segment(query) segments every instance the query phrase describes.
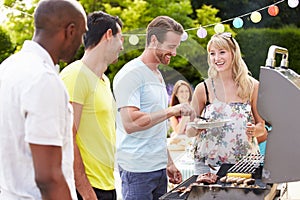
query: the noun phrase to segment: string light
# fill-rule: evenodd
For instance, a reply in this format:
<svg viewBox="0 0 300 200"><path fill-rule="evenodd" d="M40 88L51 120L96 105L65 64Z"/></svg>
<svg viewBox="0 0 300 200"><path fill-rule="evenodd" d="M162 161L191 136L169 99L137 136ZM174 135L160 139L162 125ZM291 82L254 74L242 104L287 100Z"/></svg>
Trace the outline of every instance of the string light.
<svg viewBox="0 0 300 200"><path fill-rule="evenodd" d="M240 17L236 17L233 21L233 26L236 28L241 28L243 25L243 21Z"/></svg>
<svg viewBox="0 0 300 200"><path fill-rule="evenodd" d="M299 4L299 0L288 0L288 5L292 8L294 8L298 6Z"/></svg>
<svg viewBox="0 0 300 200"><path fill-rule="evenodd" d="M219 23L220 24L216 24L214 28L214 30L216 33L220 33L224 32L225 28L223 24Z"/></svg>
<svg viewBox="0 0 300 200"><path fill-rule="evenodd" d="M230 21L234 21L234 19L239 18L243 18L243 17L251 15L254 12L258 12L266 9L269 8L270 5L266 6L262 8L258 9L254 11L252 11L248 13L246 13L242 15L235 17L225 20L222 21L217 23L205 25L201 25L200 27L194 28L186 29L185 31L195 30L201 28L201 27L204 28L210 27L212 26L216 26L218 24L222 24ZM281 3L285 1L286 0L281 0L277 2L272 4L272 5L276 5ZM297 4L294 1L298 1L299 3L299 0L290 0L288 0L292 2L293 1L293 3L290 3L294 5Z"/></svg>
<svg viewBox="0 0 300 200"><path fill-rule="evenodd" d="M195 30L197 30L197 36L200 38L204 38L207 36L207 32L205 28L209 27L214 26L214 30L217 34L218 33L224 32L225 28L223 24L227 22L233 21L232 22L233 26L236 28L240 28L242 27L244 23L242 19L244 17L250 15L250 18L253 23L258 23L261 21L262 17L260 13L260 11L267 9L270 16L275 16L279 13L279 9L276 5L281 3L285 1L286 0L281 0L277 2L259 9L255 10L245 14L228 19L217 23L205 25L200 25L200 27L185 29L183 34L181 40L184 41L188 39L188 31ZM147 34L126 34L126 33L122 35L125 36L129 36L128 40L131 45L137 45L139 42L139 36L144 36ZM288 0L288 3L289 7L294 8L298 6L299 4L299 0ZM0 5L7 9L20 12L31 17L33 17L33 15L4 5Z"/></svg>
<svg viewBox="0 0 300 200"><path fill-rule="evenodd" d="M136 35L130 35L129 38L129 43L133 45L137 45L139 41L139 37Z"/></svg>
<svg viewBox="0 0 300 200"><path fill-rule="evenodd" d="M271 5L268 9L268 13L270 16L274 16L278 15L279 11L279 8L275 5Z"/></svg>
<svg viewBox="0 0 300 200"><path fill-rule="evenodd" d="M188 33L185 31L184 31L181 37L181 41L186 41L188 37Z"/></svg>
<svg viewBox="0 0 300 200"><path fill-rule="evenodd" d="M251 13L250 18L253 23L257 23L261 21L262 17L260 13L257 11L255 11Z"/></svg>
<svg viewBox="0 0 300 200"><path fill-rule="evenodd" d="M207 30L205 28L201 27L197 30L197 36L200 38L205 38L207 35Z"/></svg>

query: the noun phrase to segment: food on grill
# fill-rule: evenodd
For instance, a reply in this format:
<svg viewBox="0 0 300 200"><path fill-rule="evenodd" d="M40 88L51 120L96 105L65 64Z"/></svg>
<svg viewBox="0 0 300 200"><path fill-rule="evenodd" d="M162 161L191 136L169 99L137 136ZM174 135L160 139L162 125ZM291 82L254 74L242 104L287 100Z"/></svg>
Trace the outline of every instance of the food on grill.
<svg viewBox="0 0 300 200"><path fill-rule="evenodd" d="M236 182L237 184L241 184L245 182L244 181L247 179L245 178L238 178Z"/></svg>
<svg viewBox="0 0 300 200"><path fill-rule="evenodd" d="M216 174L208 172L208 173L201 174L197 177L196 182L198 183L213 184L217 182L218 176Z"/></svg>
<svg viewBox="0 0 300 200"><path fill-rule="evenodd" d="M183 187L180 187L173 191L174 192L180 192L180 193L185 191L186 190L186 186L181 186Z"/></svg>
<svg viewBox="0 0 300 200"><path fill-rule="evenodd" d="M254 185L255 181L255 179L251 178L244 180L243 184L244 183L246 185Z"/></svg>
<svg viewBox="0 0 300 200"><path fill-rule="evenodd" d="M225 177L220 178L220 182L225 183L227 179L227 176L223 176Z"/></svg>
<svg viewBox="0 0 300 200"><path fill-rule="evenodd" d="M192 189L193 184L190 184L189 187L185 188L179 196L183 196L184 194L189 193Z"/></svg>
<svg viewBox="0 0 300 200"><path fill-rule="evenodd" d="M227 177L226 179L226 183L232 183L237 182L235 181L239 178L235 177Z"/></svg>
<svg viewBox="0 0 300 200"><path fill-rule="evenodd" d="M250 173L227 173L227 177L232 177L247 178L251 178L252 176L252 174Z"/></svg>
<svg viewBox="0 0 300 200"><path fill-rule="evenodd" d="M254 185L255 183L255 179L251 178L239 177L231 177L225 176L221 178L220 177L220 182L225 183L231 183L234 185L232 186L243 185L247 186L250 185Z"/></svg>

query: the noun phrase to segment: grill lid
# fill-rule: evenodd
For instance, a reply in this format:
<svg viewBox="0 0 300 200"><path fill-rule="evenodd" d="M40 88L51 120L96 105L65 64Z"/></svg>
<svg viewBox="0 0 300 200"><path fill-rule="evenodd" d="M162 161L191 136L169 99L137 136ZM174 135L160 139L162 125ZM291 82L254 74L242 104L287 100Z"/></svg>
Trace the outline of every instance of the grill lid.
<svg viewBox="0 0 300 200"><path fill-rule="evenodd" d="M260 115L272 125L272 129L268 135L264 165L262 176L262 180L266 183L280 183L300 180L299 166L300 164L300 150L297 149L300 145L300 125L299 121L300 109L300 76L292 70L287 68L287 58L288 53L286 49L272 45L269 50L266 66L261 67L259 80L260 82L258 98L257 104ZM283 66L277 67L272 64L275 59L275 54L283 54L281 64Z"/></svg>

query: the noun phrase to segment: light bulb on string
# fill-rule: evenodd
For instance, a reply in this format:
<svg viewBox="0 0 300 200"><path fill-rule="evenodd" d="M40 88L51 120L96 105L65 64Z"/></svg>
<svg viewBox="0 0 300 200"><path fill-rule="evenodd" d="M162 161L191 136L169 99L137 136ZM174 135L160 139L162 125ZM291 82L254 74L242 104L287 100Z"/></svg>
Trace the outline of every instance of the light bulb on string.
<svg viewBox="0 0 300 200"><path fill-rule="evenodd" d="M255 11L251 13L250 18L253 23L257 23L261 21L262 17L260 13L257 11Z"/></svg>
<svg viewBox="0 0 300 200"><path fill-rule="evenodd" d="M288 0L288 3L289 7L294 8L298 6L299 4L299 0Z"/></svg>
<svg viewBox="0 0 300 200"><path fill-rule="evenodd" d="M137 35L130 35L129 39L129 43L132 45L137 45L139 43L139 39Z"/></svg>
<svg viewBox="0 0 300 200"><path fill-rule="evenodd" d="M197 30L197 36L200 38L205 38L207 35L207 30L205 28L201 27Z"/></svg>
<svg viewBox="0 0 300 200"><path fill-rule="evenodd" d="M236 17L233 21L233 26L236 28L241 28L243 25L243 21L240 17Z"/></svg>
<svg viewBox="0 0 300 200"><path fill-rule="evenodd" d="M222 24L216 24L214 28L214 31L217 33L223 33L225 29L224 25Z"/></svg>
<svg viewBox="0 0 300 200"><path fill-rule="evenodd" d="M270 16L274 16L278 15L279 11L279 10L278 6L274 5L272 5L268 7L268 13Z"/></svg>
<svg viewBox="0 0 300 200"><path fill-rule="evenodd" d="M186 41L188 37L188 33L185 31L184 31L181 37L181 41Z"/></svg>

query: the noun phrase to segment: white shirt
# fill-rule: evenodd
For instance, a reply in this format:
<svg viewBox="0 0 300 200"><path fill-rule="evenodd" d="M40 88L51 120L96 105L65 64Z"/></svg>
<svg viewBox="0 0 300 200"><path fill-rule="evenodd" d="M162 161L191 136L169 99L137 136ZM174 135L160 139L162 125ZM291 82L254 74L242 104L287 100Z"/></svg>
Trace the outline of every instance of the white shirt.
<svg viewBox="0 0 300 200"><path fill-rule="evenodd" d="M120 114L118 111L116 120L117 122L117 139L116 143L117 149L117 161L121 168L131 172L149 172L164 169L166 168L168 159L167 152L167 120L157 124L150 128L145 130L127 134L123 126ZM139 108L141 112L150 113L160 111L167 108L168 104L168 97L165 84L160 82L156 75L138 58L137 58L124 65L123 67L116 75L113 82L113 88L118 110L123 107L132 106Z"/></svg>
<svg viewBox="0 0 300 200"><path fill-rule="evenodd" d="M73 171L73 143L71 127L72 125L72 110L69 104L69 98L63 83L58 75L58 71L47 51L38 44L33 41L25 41L22 50L18 53L10 57L0 65L0 191L0 199L10 200L21 199L41 199L40 191L35 183L33 163L29 143L33 144L61 146L63 151L63 157L62 164L63 172L69 186L73 199L77 199Z"/></svg>

